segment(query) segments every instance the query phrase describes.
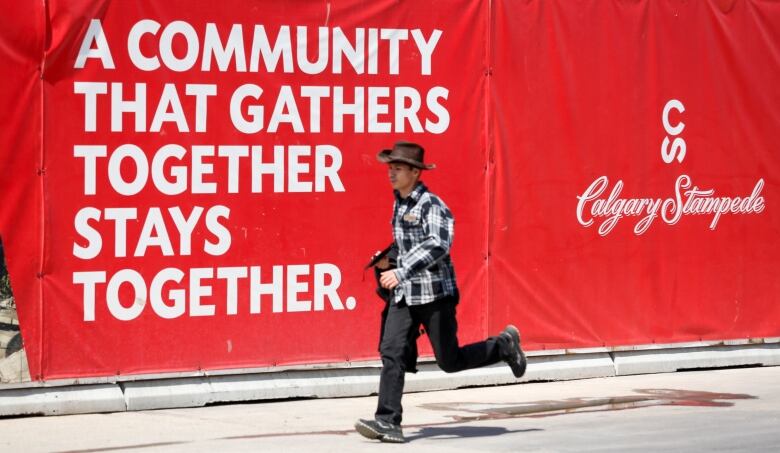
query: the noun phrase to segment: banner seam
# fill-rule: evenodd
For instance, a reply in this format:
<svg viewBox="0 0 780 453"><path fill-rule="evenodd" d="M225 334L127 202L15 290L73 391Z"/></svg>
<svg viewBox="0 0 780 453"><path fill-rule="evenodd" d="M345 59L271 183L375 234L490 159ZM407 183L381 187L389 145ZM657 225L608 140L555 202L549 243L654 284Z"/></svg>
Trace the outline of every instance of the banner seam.
<svg viewBox="0 0 780 453"><path fill-rule="evenodd" d="M485 309L483 317L483 328L485 334L489 334L491 314L492 290L492 262L491 258L492 248L491 220L493 213L494 188L493 179L493 164L494 158L491 109L493 104L492 94L493 42L492 38L494 5L493 0L488 0L487 4L486 33L486 59L487 66L485 70L484 94L485 98L484 106L485 110L485 138L484 142L486 159L485 172L486 199L485 226L485 302Z"/></svg>
<svg viewBox="0 0 780 453"><path fill-rule="evenodd" d="M43 280L45 267L46 229L46 218L45 151L45 110L44 73L46 61L46 50L48 39L48 0L42 0L43 12L42 16L43 34L41 60L39 67L40 75L39 79L40 101L40 131L39 144L40 148L38 172L40 193L40 226L40 235L38 273L37 277L39 289L38 306L40 318L38 337L38 375L34 378L44 380L43 368L44 364L44 340L45 325L44 302L44 284Z"/></svg>

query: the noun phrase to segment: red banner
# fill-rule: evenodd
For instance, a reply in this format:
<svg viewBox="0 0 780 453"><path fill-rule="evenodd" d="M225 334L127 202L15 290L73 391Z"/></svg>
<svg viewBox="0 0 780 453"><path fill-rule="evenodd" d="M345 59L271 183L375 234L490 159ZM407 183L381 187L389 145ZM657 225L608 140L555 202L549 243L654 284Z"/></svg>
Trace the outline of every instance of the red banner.
<svg viewBox="0 0 780 453"><path fill-rule="evenodd" d="M351 361L376 357L380 302L373 292L373 275L361 271L370 254L390 241L391 188L375 153L401 139L420 142L438 168L424 175L425 182L450 205L457 221L453 256L462 296L459 315L461 342L476 340L515 321L531 349L779 336L778 292L778 158L772 133L780 124L780 54L777 49L780 7L768 2L511 2L281 2L229 2L218 5L183 2L49 2L37 12L13 5L2 20L3 112L0 226L32 378L46 379Z"/></svg>
<svg viewBox="0 0 780 453"><path fill-rule="evenodd" d="M780 122L780 31L780 4L760 1L658 2L593 1L583 5L547 2L496 2L494 33L496 48L491 92L495 190L491 201L491 328L495 329L509 317L519 318L538 348L561 348L779 336L780 310L777 303L780 265L778 176L780 169L776 132Z"/></svg>

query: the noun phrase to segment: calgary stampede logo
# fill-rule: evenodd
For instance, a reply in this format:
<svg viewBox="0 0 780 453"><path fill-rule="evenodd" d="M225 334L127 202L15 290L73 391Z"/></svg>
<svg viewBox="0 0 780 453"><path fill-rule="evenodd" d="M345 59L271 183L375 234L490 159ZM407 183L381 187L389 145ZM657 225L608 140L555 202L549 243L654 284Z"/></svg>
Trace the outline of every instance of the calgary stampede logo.
<svg viewBox="0 0 780 453"><path fill-rule="evenodd" d="M577 218L582 227L590 227L598 218L601 222L598 231L601 236L605 236L611 232L622 217L639 217L639 221L635 224L634 233L640 235L647 231L656 218L660 218L669 225L676 225L686 215L712 215L710 229L714 230L723 214L759 214L765 209L764 198L761 194L764 186L764 179L758 179L751 194L743 197L735 196L716 196L715 189L701 189L692 183L692 178L687 175L681 175L676 180L673 196L665 198L656 197L634 198L620 198L624 185L623 180L618 180L609 192L609 179L605 175L598 178L578 197ZM662 117L664 129L675 140L670 140L669 136L664 138L661 148L662 159L668 164L674 160L683 161L686 151L685 141L679 136L686 125L681 121L673 127L669 122L670 110L675 109L682 113L685 109L681 102L673 99L666 103Z"/></svg>

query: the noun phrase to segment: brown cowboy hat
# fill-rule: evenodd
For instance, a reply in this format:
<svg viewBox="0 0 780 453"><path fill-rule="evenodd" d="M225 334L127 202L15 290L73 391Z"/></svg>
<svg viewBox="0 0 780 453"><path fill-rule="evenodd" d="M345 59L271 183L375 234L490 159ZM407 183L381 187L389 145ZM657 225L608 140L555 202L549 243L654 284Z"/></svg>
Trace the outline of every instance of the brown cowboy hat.
<svg viewBox="0 0 780 453"><path fill-rule="evenodd" d="M405 163L414 167L425 170L430 170L436 168L435 164L424 164L424 149L418 144L407 142L396 142L392 149L386 149L381 151L377 154L377 158L380 162L387 163L392 163L396 162Z"/></svg>

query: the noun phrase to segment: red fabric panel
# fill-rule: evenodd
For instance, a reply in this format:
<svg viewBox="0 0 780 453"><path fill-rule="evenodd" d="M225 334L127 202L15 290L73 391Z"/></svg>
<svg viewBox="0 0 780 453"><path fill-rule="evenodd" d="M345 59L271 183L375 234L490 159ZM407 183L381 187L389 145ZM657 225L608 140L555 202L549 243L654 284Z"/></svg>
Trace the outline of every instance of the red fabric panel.
<svg viewBox="0 0 780 453"><path fill-rule="evenodd" d="M33 378L40 378L37 368L40 362L41 346L41 286L37 276L41 270L41 248L43 243L41 218L42 212L41 186L43 177L40 171L44 167L42 150L41 85L39 70L43 55L47 25L42 1L30 4L16 3L5 5L4 14L0 15L0 105L0 182L0 236L3 242L5 257L16 298L26 302L18 306L18 314Z"/></svg>
<svg viewBox="0 0 780 453"><path fill-rule="evenodd" d="M40 50L45 36L46 54L42 78L36 66L42 54L31 52L25 71L12 71L15 96L3 97L3 106L12 109L11 128L4 128L4 162L12 163L9 191L3 191L2 225L28 353L43 356L30 361L32 375L39 379L344 361L376 357L380 301L374 294L373 276L361 270L373 251L389 243L392 195L385 167L376 161L375 154L400 139L420 141L427 149L426 158L439 168L425 175L426 184L447 201L457 218L455 257L464 299L461 309L462 337L467 341L484 336L486 295L485 174L484 129L486 44L483 37L464 47L461 36L486 37L487 2L462 1L432 6L392 2L256 2L232 1L204 4L188 2L50 2L47 12L10 14L50 24L48 32L34 28L4 30L6 48L25 50L30 35ZM215 24L224 43L234 24L242 24L248 59L255 23L264 25L272 45L281 26L289 25L295 42L296 26L308 26L310 61L315 59L317 27L340 27L352 44L357 30L382 29L405 29L408 36L398 44L398 74L390 74L389 40L380 41L377 72L357 74L344 58L342 74L333 74L331 63L320 75L281 71L241 71L232 63L228 70L201 71L201 58L191 70L180 72L165 68L144 72L133 65L127 45L130 29L143 18L158 22L160 29L141 38L141 54L159 57L158 44L171 21L186 21L196 32L203 52L207 23ZM218 184L217 193L164 195L149 180L140 193L126 196L112 190L108 177L108 157L97 158L96 195L87 194L85 158L75 156L76 145L105 145L109 156L123 144L137 145L150 162L162 145L182 145L188 153L178 164L189 165L192 145L262 145L265 159L271 159L274 145L294 146L312 146L300 161L314 170L316 145L331 145L340 151L342 163L338 176L345 189L337 192L329 182L324 192L274 193L272 176L265 176L262 193L252 193L249 165L241 166L238 193L228 192L228 159L207 156L203 161L214 166L214 173L203 176L204 182ZM337 292L344 309L336 310L326 297L323 310L292 311L284 282L284 307L276 314L271 297L262 297L260 313L250 313L249 277L238 280L236 314L228 314L226 279L204 279L213 294L202 296L202 305L213 306L214 315L192 316L189 303L184 314L168 320L156 314L151 297L135 297L128 283L119 288L122 307L143 306L140 316L120 321L107 309L106 283L98 283L93 321L87 319L83 286L74 282L75 273L105 271L108 279L124 268L141 274L147 289L159 271L171 267L189 273L190 269L261 266L261 281L270 282L273 266L301 270L299 301L313 301L315 264L338 267L342 280ZM419 121L436 123L442 119L425 98L437 86L448 90L447 98L438 100L450 121L444 131L413 132L411 122L387 132L356 131L351 116L344 120L344 132L334 131L330 98L323 98L321 132L309 128L310 104L298 93L301 86L342 87L347 102L353 101L355 87L387 87L388 96L379 100L388 110L376 109L379 122L394 123L394 87L412 87L420 93ZM122 131L111 130L110 92L96 97L95 131L87 130L85 95L75 93L75 82L123 83L123 99L136 98L135 83L146 83L146 122L137 133L133 115L124 114ZM179 235L168 208L180 208L185 217L196 207L225 206L231 213L216 222L229 232L231 243L228 252L214 256L204 251L206 242L218 243L219 237L201 220L192 232L191 253L181 252ZM249 83L261 86L266 128L250 135L238 131L230 121L230 99L234 89ZM176 87L190 132L182 132L175 122L164 123L160 131L148 132L166 83ZM83 69L74 67L91 19L100 19L115 69L107 68L99 58L87 59ZM275 132L267 132L275 101L284 84L291 87L306 131L297 132L286 122ZM174 253L168 257L162 247L152 246L139 256L133 256L149 211L159 207ZM74 225L81 209L93 206L102 217L87 222L103 239L98 256L81 259L73 250L90 244ZM195 97L185 95L185 84L214 84L219 92L210 98L205 132L195 131ZM114 241L120 234L106 218L108 208L136 208L138 217L126 223L126 256L115 256ZM443 31L431 58L431 75L424 74L421 54L411 34L418 28L428 40L436 29ZM173 57L183 59L188 51L182 34L173 38ZM164 303L171 305L168 290L189 289L187 274L181 284L168 282L163 288ZM42 146L46 170L42 185L34 170ZM131 161L126 159L119 171L128 182L137 175ZM305 170L299 180L314 183L314 176ZM43 125L20 127L25 120L41 121ZM40 283L35 276L41 266L44 270ZM357 301L351 310L347 301L351 296Z"/></svg>
<svg viewBox="0 0 780 453"><path fill-rule="evenodd" d="M769 2L632 2L526 2L496 1L494 66L491 91L495 162L495 186L491 227L491 326L494 330L510 319L522 324L531 348L561 348L755 337L780 336L780 284L777 277L780 266L778 172L780 168L776 131L780 123L780 35L780 4ZM684 216L673 226L657 218L643 235L635 234L634 228L642 216L623 217L605 237L597 232L605 217L586 228L577 220L578 199L598 177L607 176L610 184L601 198L606 199L619 179L624 183L620 198L674 198L676 179L687 174L700 189L715 189L715 196L747 197L762 178L765 209L759 214L724 214L711 231L712 214ZM672 99L681 100L686 111L670 113L669 124L686 123L680 136L687 144L684 160L664 163L660 144L667 135L661 119L665 104Z"/></svg>

